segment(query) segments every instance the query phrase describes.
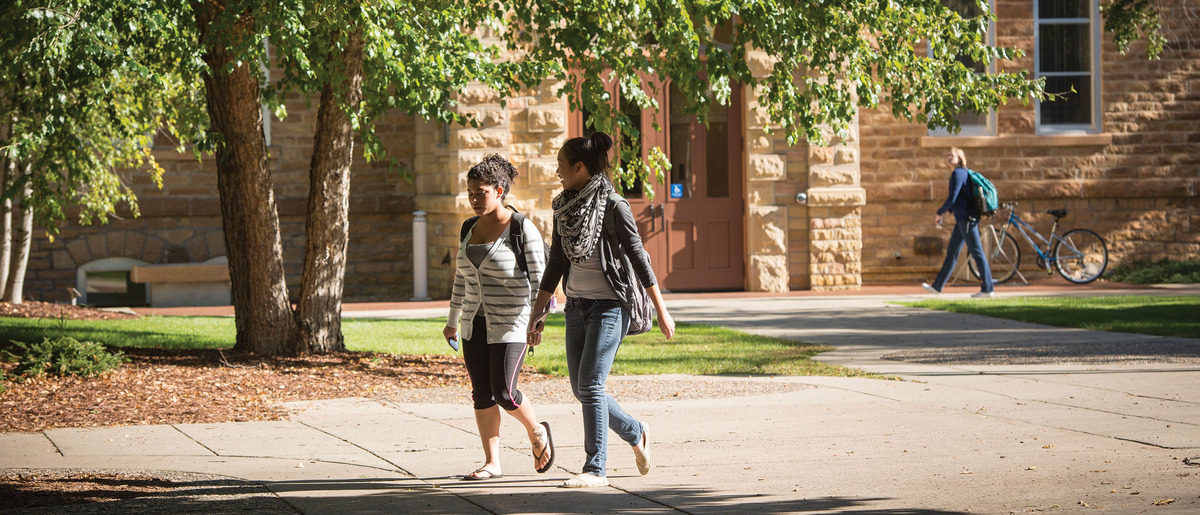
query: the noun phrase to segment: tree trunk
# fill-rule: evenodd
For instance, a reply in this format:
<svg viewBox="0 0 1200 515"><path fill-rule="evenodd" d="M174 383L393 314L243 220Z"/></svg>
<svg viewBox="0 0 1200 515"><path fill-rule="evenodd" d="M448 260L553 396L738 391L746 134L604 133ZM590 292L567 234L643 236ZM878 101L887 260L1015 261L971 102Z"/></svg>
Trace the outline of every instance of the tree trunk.
<svg viewBox="0 0 1200 515"><path fill-rule="evenodd" d="M8 278L11 260L13 233L12 218L12 200L5 198L0 203L0 297L7 290ZM5 152L3 162L0 166L0 193L6 190L10 180L14 174L16 163L9 153ZM9 131L10 141L12 129L10 125Z"/></svg>
<svg viewBox="0 0 1200 515"><path fill-rule="evenodd" d="M349 34L344 52L330 56L330 68L344 71L344 84L326 84L321 96L311 165L306 227L306 249L299 304L297 344L313 352L341 351L345 349L341 327L342 305L348 236L349 189L354 135L349 112L357 111L362 98L363 38L361 29Z"/></svg>
<svg viewBox="0 0 1200 515"><path fill-rule="evenodd" d="M30 199L32 190L27 181L21 191L19 211L21 216L20 223L14 229L12 242L13 246L7 288L5 296L10 303L17 304L22 303L23 289L31 244L33 227L33 208ZM24 173L26 180L31 173L32 163L26 163Z"/></svg>
<svg viewBox="0 0 1200 515"><path fill-rule="evenodd" d="M204 58L208 68L205 78L207 108L213 129L222 136L216 146L218 182L237 334L235 350L270 355L300 353L304 350L293 337L297 326L288 299L284 273L279 222L273 191L273 182L268 166L258 80L244 63L237 65L224 42L208 42L210 24L222 7L212 1L197 5L197 20L205 49ZM243 17L233 26L235 32L248 38L250 21ZM236 65L229 74L224 71L231 62Z"/></svg>

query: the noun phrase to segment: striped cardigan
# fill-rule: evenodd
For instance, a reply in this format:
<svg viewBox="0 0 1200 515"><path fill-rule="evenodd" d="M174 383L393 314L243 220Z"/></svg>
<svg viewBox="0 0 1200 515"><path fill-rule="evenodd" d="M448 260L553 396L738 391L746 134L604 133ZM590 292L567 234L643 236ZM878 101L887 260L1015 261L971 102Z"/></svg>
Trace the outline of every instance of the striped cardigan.
<svg viewBox="0 0 1200 515"><path fill-rule="evenodd" d="M525 342L532 304L537 294L537 288L530 288L530 278L535 286L540 283L546 264L545 248L541 234L529 219L525 217L523 231L525 256L529 271L529 279L520 269L510 242L509 232L511 227L505 229L477 268L466 255L466 242L470 241L473 228L462 241L456 256L456 268L447 327L460 328L460 317L463 322L460 331L462 340L472 339L473 318L481 312L487 321L487 343Z"/></svg>

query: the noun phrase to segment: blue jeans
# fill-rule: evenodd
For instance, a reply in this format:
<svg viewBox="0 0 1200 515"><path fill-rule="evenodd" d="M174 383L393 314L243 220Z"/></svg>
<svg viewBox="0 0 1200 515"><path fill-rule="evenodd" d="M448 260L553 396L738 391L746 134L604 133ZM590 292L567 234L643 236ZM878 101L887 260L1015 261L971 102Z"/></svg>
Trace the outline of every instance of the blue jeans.
<svg viewBox="0 0 1200 515"><path fill-rule="evenodd" d="M978 228L978 220L966 219L960 219L956 218L956 222L948 244L946 258L932 286L940 292L945 285L956 266L958 255L965 241L969 252L982 276L982 292L992 292L994 288L993 278L982 246L980 234Z"/></svg>
<svg viewBox="0 0 1200 515"><path fill-rule="evenodd" d="M606 381L620 344L628 329L630 316L617 300L600 300L569 298L564 309L566 321L565 348L571 387L574 395L582 404L584 435L584 449L587 456L582 472L606 476L607 429L611 428L620 438L632 445L639 443L641 438L641 423L626 413L606 391Z"/></svg>

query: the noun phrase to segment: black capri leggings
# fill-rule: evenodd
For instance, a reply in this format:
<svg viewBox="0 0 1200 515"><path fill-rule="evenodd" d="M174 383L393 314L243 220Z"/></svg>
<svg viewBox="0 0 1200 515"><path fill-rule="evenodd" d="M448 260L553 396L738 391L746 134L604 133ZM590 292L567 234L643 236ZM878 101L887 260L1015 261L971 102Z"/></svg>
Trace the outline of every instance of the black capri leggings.
<svg viewBox="0 0 1200 515"><path fill-rule="evenodd" d="M475 410L487 409L497 404L506 410L512 411L519 407L523 399L522 393L516 389L516 380L524 360L527 343L488 343L485 318L477 315L473 321L473 337L463 341L463 352L465 364L472 384L472 397Z"/></svg>

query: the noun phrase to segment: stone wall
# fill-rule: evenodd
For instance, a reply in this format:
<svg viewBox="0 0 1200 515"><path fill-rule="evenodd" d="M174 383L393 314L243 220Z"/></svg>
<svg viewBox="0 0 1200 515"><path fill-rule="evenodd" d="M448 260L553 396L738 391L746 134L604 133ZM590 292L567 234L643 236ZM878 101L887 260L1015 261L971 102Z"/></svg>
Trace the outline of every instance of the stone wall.
<svg viewBox="0 0 1200 515"><path fill-rule="evenodd" d="M566 139L568 128L568 105L555 94L561 84L548 81L535 90L521 92L501 104L498 93L480 85L471 86L458 100L460 113L469 114L480 123L478 127L451 126L423 123L417 137L416 180L422 194L418 198L416 207L428 213L429 295L436 298L449 297L453 281L454 259L462 221L473 215L466 195L468 170L487 155L495 152L510 160L518 170L518 177L505 201L533 220L546 239L550 237L552 226L551 200L560 189L556 174L558 150Z"/></svg>
<svg viewBox="0 0 1200 515"><path fill-rule="evenodd" d="M1116 263L1164 258L1193 259L1200 257L1200 201L1197 196L1200 168L1200 51L1187 37L1195 29L1178 25L1189 18L1171 11L1164 13L1167 34L1174 38L1160 62L1147 62L1142 47L1134 46L1126 56L1119 55L1106 34L1101 57L1102 121L1100 134L1068 135L1037 134L1034 107L1013 101L997 110L995 136L929 136L924 126L893 121L889 106L861 113L862 139L862 182L869 200L863 211L863 269L867 281L932 279L944 255L916 255L914 241L920 237L948 238L948 230L933 227L934 213L946 196L948 171L941 160L950 145L965 149L970 167L985 174L996 184L1002 201L1019 201L1018 214L1042 232L1048 232L1053 218L1043 212L1060 207L1071 211L1062 223L1062 229L1091 228L1108 240L1112 268ZM1032 69L1033 9L1028 1L997 1L997 45L1024 47L1030 55L1015 62L1000 63L1000 70ZM1024 247L1023 269L1035 270L1032 251Z"/></svg>

